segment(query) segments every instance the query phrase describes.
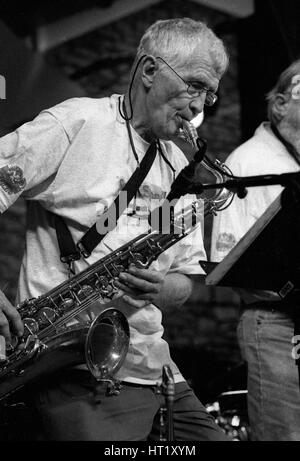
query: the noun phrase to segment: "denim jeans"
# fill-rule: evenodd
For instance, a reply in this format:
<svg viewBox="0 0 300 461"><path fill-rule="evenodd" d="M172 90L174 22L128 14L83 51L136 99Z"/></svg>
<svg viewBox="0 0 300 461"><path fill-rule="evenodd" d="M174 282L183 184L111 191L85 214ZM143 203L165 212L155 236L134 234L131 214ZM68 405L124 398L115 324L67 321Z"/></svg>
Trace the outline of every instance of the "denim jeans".
<svg viewBox="0 0 300 461"><path fill-rule="evenodd" d="M292 356L292 339L294 335L294 319L288 314L283 312L258 309L245 309L241 316L238 327L238 339L242 355L248 366L248 411L251 429L252 440L263 441L300 441L300 394L298 368Z"/></svg>
<svg viewBox="0 0 300 461"><path fill-rule="evenodd" d="M40 420L40 429L39 440L92 441L158 441L160 436L160 423L159 410L165 401L163 396L157 394L155 386L150 386L123 384L119 395L113 395L107 396L106 385L96 383L88 371L74 369L60 374L45 383L44 389L39 389L35 404ZM220 427L215 424L214 420L197 398L186 382L175 384L175 391L173 411L174 440L183 441L224 441L229 440Z"/></svg>

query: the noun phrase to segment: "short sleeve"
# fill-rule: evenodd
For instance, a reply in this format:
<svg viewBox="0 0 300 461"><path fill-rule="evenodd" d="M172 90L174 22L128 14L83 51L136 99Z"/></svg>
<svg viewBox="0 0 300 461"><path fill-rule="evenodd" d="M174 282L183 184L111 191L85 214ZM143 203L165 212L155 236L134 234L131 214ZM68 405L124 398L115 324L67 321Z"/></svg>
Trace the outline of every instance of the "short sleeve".
<svg viewBox="0 0 300 461"><path fill-rule="evenodd" d="M61 123L50 113L46 111L41 113L33 120L24 124L15 131L6 135L0 139L0 212L5 211L18 197L22 195L26 197L26 193L32 188L42 183L56 173L64 157L66 151L69 145L69 139Z"/></svg>
<svg viewBox="0 0 300 461"><path fill-rule="evenodd" d="M203 239L201 229L201 225L193 231L179 242L179 250L168 273L177 272L188 275L199 274L203 274L205 273L198 262L207 260L206 254L203 243Z"/></svg>

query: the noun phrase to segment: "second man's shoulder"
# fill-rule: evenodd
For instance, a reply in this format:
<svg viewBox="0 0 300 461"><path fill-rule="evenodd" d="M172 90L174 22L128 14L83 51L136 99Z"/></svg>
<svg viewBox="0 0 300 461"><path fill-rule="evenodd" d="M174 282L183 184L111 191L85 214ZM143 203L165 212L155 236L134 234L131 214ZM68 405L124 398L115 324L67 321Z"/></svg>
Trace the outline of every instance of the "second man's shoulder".
<svg viewBox="0 0 300 461"><path fill-rule="evenodd" d="M226 165L234 170L237 168L244 171L255 169L262 167L270 161L270 155L271 157L275 154L267 142L256 134L240 145L227 157L226 161Z"/></svg>

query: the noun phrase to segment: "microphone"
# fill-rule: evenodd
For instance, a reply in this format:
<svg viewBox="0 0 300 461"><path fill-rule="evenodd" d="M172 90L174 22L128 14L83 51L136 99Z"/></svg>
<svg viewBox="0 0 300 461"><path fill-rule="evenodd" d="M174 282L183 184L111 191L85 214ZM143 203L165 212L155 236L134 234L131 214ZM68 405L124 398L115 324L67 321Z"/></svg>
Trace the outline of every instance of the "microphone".
<svg viewBox="0 0 300 461"><path fill-rule="evenodd" d="M172 184L169 192L161 206L154 209L148 216L148 221L152 228L159 229L161 232L161 229L167 226L172 226L174 209L176 203L180 197L188 192L189 188L193 182L197 165L203 160L207 147L207 143L205 139L196 137L198 138L195 140L198 150L195 154L193 159L187 166L182 169Z"/></svg>
<svg viewBox="0 0 300 461"><path fill-rule="evenodd" d="M195 171L197 166L203 159L206 152L207 147L207 143L205 139L201 138L197 138L197 144L198 150L194 156L192 160L187 166L182 169L172 184L171 189L169 193L166 198L166 200L171 201L175 199L178 199L187 192L192 182L195 175Z"/></svg>

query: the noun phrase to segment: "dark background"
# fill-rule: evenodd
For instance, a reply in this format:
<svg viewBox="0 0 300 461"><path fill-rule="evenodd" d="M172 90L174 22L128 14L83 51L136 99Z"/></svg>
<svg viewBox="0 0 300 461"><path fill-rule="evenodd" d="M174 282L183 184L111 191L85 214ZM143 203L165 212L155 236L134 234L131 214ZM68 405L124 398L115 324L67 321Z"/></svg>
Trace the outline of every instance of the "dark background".
<svg viewBox="0 0 300 461"><path fill-rule="evenodd" d="M275 82L279 73L299 54L300 0L265 0L253 1L250 11L230 12L231 1L219 1L220 8L208 7L211 2L180 0L148 2L143 0L130 2L117 0L53 1L49 2L29 1L21 3L11 0L0 2L0 74L6 78L6 99L0 100L0 135L4 135L23 122L32 118L41 110L73 96L85 96L100 97L125 91L137 44L146 27L158 19L187 16L206 21L224 41L231 57L229 70L221 82L218 106L205 110L205 119L198 132L207 139L210 155L224 161L230 152L251 135L266 114L265 95ZM244 388L246 372L237 346L235 330L238 318L239 299L230 289L209 287L199 284L190 302L178 311L166 314L164 319L165 335L169 341L174 358L202 400L210 401L223 391L234 388ZM0 218L0 286L13 303L20 261L24 243L25 205L21 199ZM206 222L205 244L208 252L210 245L211 217ZM100 24L84 28L85 23L93 22L97 16ZM90 10L96 13L89 16Z"/></svg>

